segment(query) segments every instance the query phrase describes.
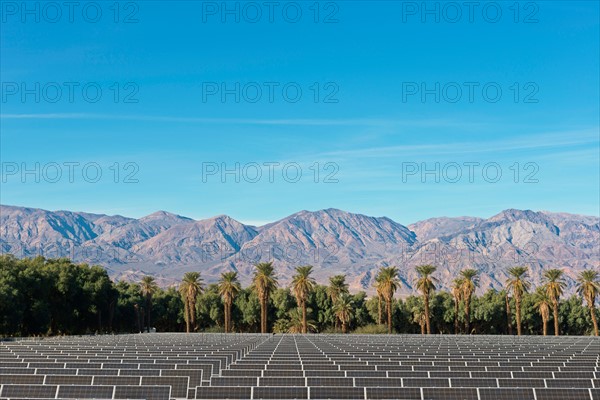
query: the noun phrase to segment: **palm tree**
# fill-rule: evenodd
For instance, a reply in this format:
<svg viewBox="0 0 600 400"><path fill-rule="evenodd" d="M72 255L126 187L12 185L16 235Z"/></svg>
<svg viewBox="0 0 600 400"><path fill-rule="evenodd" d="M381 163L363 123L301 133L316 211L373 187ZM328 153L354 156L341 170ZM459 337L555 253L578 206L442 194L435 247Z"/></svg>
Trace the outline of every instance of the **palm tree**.
<svg viewBox="0 0 600 400"><path fill-rule="evenodd" d="M590 270L583 270L577 279L578 285L577 291L586 301L590 310L595 336L599 335L598 325L595 308L595 300L600 292L600 275L598 271Z"/></svg>
<svg viewBox="0 0 600 400"><path fill-rule="evenodd" d="M454 299L454 322L455 334L458 334L460 330L459 325L459 311L460 303L462 298L463 290L463 280L459 278L453 280L451 289L452 295Z"/></svg>
<svg viewBox="0 0 600 400"><path fill-rule="evenodd" d="M312 332L316 330L316 325L314 321L310 319L305 322L303 318L303 314L300 308L295 308L289 311L289 315L290 319L287 325L288 327L287 332L293 334L304 333L305 325L308 330Z"/></svg>
<svg viewBox="0 0 600 400"><path fill-rule="evenodd" d="M329 278L329 285L326 290L327 294L330 298L333 304L335 305L341 296L349 293L349 287L345 280L346 279L345 275L336 275ZM336 317L335 325L337 326L338 318Z"/></svg>
<svg viewBox="0 0 600 400"><path fill-rule="evenodd" d="M529 288L531 287L531 283L526 279L528 274L528 267L517 266L508 269L509 277L506 282L508 291L513 293L515 301L516 315L517 331L517 335L521 336L521 303L523 294L528 292Z"/></svg>
<svg viewBox="0 0 600 400"><path fill-rule="evenodd" d="M184 318L186 322L186 332L188 333L196 329L196 299L203 289L203 281L199 272L188 272L185 273L181 284L179 288L179 291L182 296L184 304Z"/></svg>
<svg viewBox="0 0 600 400"><path fill-rule="evenodd" d="M536 297L535 295L536 302L534 306L538 309L542 318L543 326L543 335L547 337L547 327L550 316L550 305L552 301L547 292L544 288L541 288L536 291Z"/></svg>
<svg viewBox="0 0 600 400"><path fill-rule="evenodd" d="M306 302L310 293L312 292L316 283L314 279L309 275L312 273L313 267L309 265L305 266L296 267L296 275L293 276L291 285L298 305L302 310L302 316L303 326L302 333L307 334L307 311Z"/></svg>
<svg viewBox="0 0 600 400"><path fill-rule="evenodd" d="M559 336L559 299L563 292L566 286L566 284L563 278L563 271L559 269L549 269L543 274L546 281L545 286L546 292L552 303L553 309L554 328L554 332L555 336Z"/></svg>
<svg viewBox="0 0 600 400"><path fill-rule="evenodd" d="M272 262L268 262L264 263L255 264L255 272L254 272L252 289L256 292L260 302L261 310L261 333L267 333L267 323L268 303L270 295L275 289L277 285L277 279L275 276L274 270Z"/></svg>
<svg viewBox="0 0 600 400"><path fill-rule="evenodd" d="M238 279L238 273L234 271L222 273L218 288L224 302L225 326L225 332L228 333L232 331L231 322L231 314L232 304L234 299L241 290L241 286Z"/></svg>
<svg viewBox="0 0 600 400"><path fill-rule="evenodd" d="M423 335L425 335L426 331L426 320L424 308L422 301L418 301L412 309L413 317L413 322L419 324L421 333Z"/></svg>
<svg viewBox="0 0 600 400"><path fill-rule="evenodd" d="M478 278L477 280L478 271L474 269L466 269L461 271L461 275L463 283L462 287L464 304L465 304L465 330L466 334L471 334L470 325L470 315L471 299L473 295L478 284Z"/></svg>
<svg viewBox="0 0 600 400"><path fill-rule="evenodd" d="M347 325L350 321L352 317L354 304L352 298L348 294L344 294L339 297L334 306L334 312L336 316L341 322L342 329L342 333L347 333Z"/></svg>
<svg viewBox="0 0 600 400"><path fill-rule="evenodd" d="M393 266L388 267L382 267L379 272L379 278L378 285L383 297L386 302L388 325L388 333L391 334L392 332L392 308L393 298L394 294L400 286L400 281L398 276L399 272L397 268Z"/></svg>
<svg viewBox="0 0 600 400"><path fill-rule="evenodd" d="M422 265L416 267L416 270L419 276L419 277L416 281L416 288L422 293L424 304L424 313L425 317L426 329L427 334L431 334L430 311L429 303L429 299L432 293L436 288L435 284L437 281L437 279L431 275L436 271L437 267L430 265Z"/></svg>
<svg viewBox="0 0 600 400"><path fill-rule="evenodd" d="M144 276L141 281L140 285L141 293L145 297L146 310L146 314L147 332L150 332L151 322L151 316L152 298L154 294L158 290L158 286L156 282L154 277L148 276Z"/></svg>

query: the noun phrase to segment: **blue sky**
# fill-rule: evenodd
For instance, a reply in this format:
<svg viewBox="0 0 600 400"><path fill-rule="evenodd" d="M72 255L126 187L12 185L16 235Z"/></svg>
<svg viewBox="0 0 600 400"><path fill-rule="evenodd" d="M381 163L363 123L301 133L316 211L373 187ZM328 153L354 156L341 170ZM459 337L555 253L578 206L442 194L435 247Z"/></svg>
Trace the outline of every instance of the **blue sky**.
<svg viewBox="0 0 600 400"><path fill-rule="evenodd" d="M227 3L230 13L224 12L221 2L179 1L120 2L117 15L113 2L85 2L70 15L65 7L59 15L43 3L27 2L29 13L10 2L2 2L0 153L2 164L1 203L50 209L68 209L139 217L161 209L200 219L222 213L258 225L303 209L314 210L332 207L370 215L387 216L406 224L428 217L470 215L487 217L509 207L600 215L599 58L599 3L595 1L572 2L497 2L481 2L471 15L463 5L458 16L455 3L429 2L425 11L421 2L318 2L318 16L313 2L282 2L271 11L261 3Z"/></svg>

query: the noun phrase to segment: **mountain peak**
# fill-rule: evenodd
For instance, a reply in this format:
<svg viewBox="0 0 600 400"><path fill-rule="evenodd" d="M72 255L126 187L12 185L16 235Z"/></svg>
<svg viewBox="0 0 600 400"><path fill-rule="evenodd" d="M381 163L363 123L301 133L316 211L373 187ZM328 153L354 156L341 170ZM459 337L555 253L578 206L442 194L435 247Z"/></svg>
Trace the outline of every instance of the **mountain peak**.
<svg viewBox="0 0 600 400"><path fill-rule="evenodd" d="M144 221L162 219L176 219L191 220L190 218L184 217L180 215L161 210L155 212L141 218L140 217L140 221Z"/></svg>
<svg viewBox="0 0 600 400"><path fill-rule="evenodd" d="M488 219L488 221L494 222L503 221L508 221L512 222L523 219L528 220L534 222L540 221L541 219L545 219L545 216L541 213L530 210L506 209Z"/></svg>

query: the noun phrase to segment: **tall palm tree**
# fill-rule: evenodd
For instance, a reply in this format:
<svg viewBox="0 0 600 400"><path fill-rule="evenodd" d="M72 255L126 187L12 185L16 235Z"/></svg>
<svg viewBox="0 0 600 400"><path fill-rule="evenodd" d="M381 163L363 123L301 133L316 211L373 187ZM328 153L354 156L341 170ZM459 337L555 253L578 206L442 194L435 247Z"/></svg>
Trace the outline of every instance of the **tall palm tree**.
<svg viewBox="0 0 600 400"><path fill-rule="evenodd" d="M306 321L306 325L303 319L302 311L298 308L293 308L295 309L290 310L288 314L290 319L287 325L288 327L287 332L295 334L302 333L304 333L305 324L308 330L312 332L316 330L316 325L314 320L310 319Z"/></svg>
<svg viewBox="0 0 600 400"><path fill-rule="evenodd" d="M392 334L392 312L393 296L400 286L400 280L398 276L399 272L397 267L392 266L388 267L382 267L379 272L379 280L378 285L386 303L388 324L388 333Z"/></svg>
<svg viewBox="0 0 600 400"><path fill-rule="evenodd" d="M151 316L152 298L154 294L158 290L158 286L156 282L154 277L148 276L144 276L141 281L140 285L141 293L145 297L146 313L146 326L147 332L150 332L151 322Z"/></svg>
<svg viewBox="0 0 600 400"><path fill-rule="evenodd" d="M353 311L353 307L354 303L351 297L347 294L342 294L337 300L334 306L334 312L336 316L341 322L342 329L342 333L347 333L347 326L350 321L352 317Z"/></svg>
<svg viewBox="0 0 600 400"><path fill-rule="evenodd" d="M413 317L413 322L419 324L421 333L423 335L425 335L426 331L426 319L424 310L424 306L422 302L423 301L418 301L412 309Z"/></svg>
<svg viewBox="0 0 600 400"><path fill-rule="evenodd" d="M459 323L459 311L460 303L462 299L463 289L463 280L459 278L453 280L451 291L454 301L454 324L455 334L458 334L460 330Z"/></svg>
<svg viewBox="0 0 600 400"><path fill-rule="evenodd" d="M310 276L314 267L308 265L306 266L301 266L296 268L296 274L293 276L291 286L298 305L302 311L302 316L303 326L302 333L307 334L307 308L306 303L310 294L313 290L316 283L314 279Z"/></svg>
<svg viewBox="0 0 600 400"><path fill-rule="evenodd" d="M563 271L559 269L550 269L545 271L543 275L546 281L545 286L546 292L552 303L553 311L554 328L554 332L555 336L559 336L559 299L563 292L566 286L566 284L563 278Z"/></svg>
<svg viewBox="0 0 600 400"><path fill-rule="evenodd" d="M542 318L543 326L543 336L547 336L547 329L548 323L550 316L550 306L553 300L549 296L545 288L541 288L536 291L536 297L535 295L536 302L534 306L537 308Z"/></svg>
<svg viewBox="0 0 600 400"><path fill-rule="evenodd" d="M595 335L599 336L598 324L596 316L595 303L596 298L600 292L600 275L598 271L590 270L583 270L580 274L577 280L578 284L577 291L586 301L590 310Z"/></svg>
<svg viewBox="0 0 600 400"><path fill-rule="evenodd" d="M238 279L238 273L234 271L226 272L221 274L221 279L218 286L219 292L223 299L224 303L225 325L225 332L228 333L232 331L231 322L231 314L232 304L234 299L238 294L241 290L241 286Z"/></svg>
<svg viewBox="0 0 600 400"><path fill-rule="evenodd" d="M422 265L415 268L419 276L416 282L416 288L422 293L423 299L425 320L426 326L426 330L427 334L431 334L430 309L429 303L429 299L432 293L436 288L435 284L437 281L437 279L431 275L436 271L437 267L430 265Z"/></svg>
<svg viewBox="0 0 600 400"><path fill-rule="evenodd" d="M508 269L509 277L506 282L507 286L507 290L513 294L515 300L517 333L520 336L522 332L521 327L521 303L523 294L528 292L529 288L531 287L531 283L527 280L528 274L528 267L521 266L517 266Z"/></svg>
<svg viewBox="0 0 600 400"><path fill-rule="evenodd" d="M256 292L260 302L261 312L261 333L267 333L267 323L268 303L270 295L277 287L277 279L274 272L274 268L272 262L267 262L265 263L260 263L255 265L255 272L254 272L252 289Z"/></svg>
<svg viewBox="0 0 600 400"><path fill-rule="evenodd" d="M460 272L462 278L463 284L462 283L463 298L465 306L465 330L466 334L471 334L470 325L470 317L471 299L473 295L478 284L478 278L477 280L478 271L474 269L465 269Z"/></svg>
<svg viewBox="0 0 600 400"><path fill-rule="evenodd" d="M186 332L188 333L196 329L196 302L198 295L203 291L203 281L199 272L186 272L184 275L181 283L179 287L179 291L182 296L184 304L184 318L186 322Z"/></svg>
<svg viewBox="0 0 600 400"><path fill-rule="evenodd" d="M329 278L329 285L326 290L327 294L330 298L333 304L335 305L341 296L349 293L349 286L344 279L346 279L345 275L336 275ZM335 325L337 326L338 318L336 317Z"/></svg>

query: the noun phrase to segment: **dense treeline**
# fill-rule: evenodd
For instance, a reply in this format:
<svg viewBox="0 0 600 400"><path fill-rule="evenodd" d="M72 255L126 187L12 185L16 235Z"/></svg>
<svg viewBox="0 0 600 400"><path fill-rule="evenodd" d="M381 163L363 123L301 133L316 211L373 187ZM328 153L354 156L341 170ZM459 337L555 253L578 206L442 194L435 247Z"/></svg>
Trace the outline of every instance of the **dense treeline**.
<svg viewBox="0 0 600 400"><path fill-rule="evenodd" d="M375 285L377 295L370 298L363 292L350 294L343 275L332 276L328 286L317 284L311 276L312 266L298 267L289 288L279 287L272 263L257 264L252 286L242 289L235 272L224 272L219 283L204 285L198 272L187 273L179 286L166 289L159 288L152 277L144 277L140 283L112 282L103 267L72 263L66 259L18 259L6 254L0 257L0 335L9 336L142 332L150 325L159 331L252 332L317 332L394 333L549 334L558 333L568 335L593 335L597 310L593 304L600 289L597 271L584 271L579 282L579 296L562 298L563 281L560 270L547 270L545 286L534 291L527 280L527 268L515 267L509 271L510 278L504 291L489 290L481 296L476 296L477 270L466 270L455 280L452 292L436 291L435 266L418 266L419 279L414 284L419 293L400 300L393 297L400 284L397 267L380 268Z"/></svg>

